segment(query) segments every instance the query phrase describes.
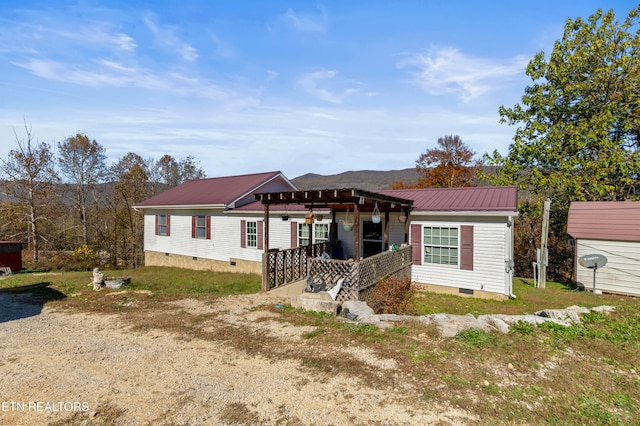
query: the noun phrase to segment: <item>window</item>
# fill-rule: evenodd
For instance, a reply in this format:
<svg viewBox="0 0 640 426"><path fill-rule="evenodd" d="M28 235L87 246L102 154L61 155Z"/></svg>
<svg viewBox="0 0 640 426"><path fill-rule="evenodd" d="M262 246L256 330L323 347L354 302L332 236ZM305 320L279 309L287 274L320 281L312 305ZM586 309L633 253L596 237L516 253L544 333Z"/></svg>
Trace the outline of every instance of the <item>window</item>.
<svg viewBox="0 0 640 426"><path fill-rule="evenodd" d="M191 233L192 238L203 239L211 239L211 216L206 216L202 215L200 216L192 216L192 220Z"/></svg>
<svg viewBox="0 0 640 426"><path fill-rule="evenodd" d="M240 248L255 248L259 250L263 249L264 240L263 242L264 228L263 221L254 221L240 220Z"/></svg>
<svg viewBox="0 0 640 426"><path fill-rule="evenodd" d="M424 227L424 262L427 263L458 266L459 250L459 231L457 227Z"/></svg>
<svg viewBox="0 0 640 426"><path fill-rule="evenodd" d="M309 227L307 224L303 223L299 223L298 226L298 245L299 247L308 246L310 241L309 234Z"/></svg>
<svg viewBox="0 0 640 426"><path fill-rule="evenodd" d="M257 222L253 221L247 221L246 224L246 243L247 247L257 247Z"/></svg>
<svg viewBox="0 0 640 426"><path fill-rule="evenodd" d="M298 247L305 246L309 245L311 241L311 243L317 243L327 241L329 240L329 225L327 224L318 223L314 224L311 237L309 234L309 225L302 223L298 223Z"/></svg>
<svg viewBox="0 0 640 426"><path fill-rule="evenodd" d="M315 224L314 230L315 236L314 234L314 239L315 243L324 242L324 241L328 241L329 237L329 225L327 224L317 223L319 224Z"/></svg>
<svg viewBox="0 0 640 426"><path fill-rule="evenodd" d="M159 235L164 236L168 236L169 234L169 216L167 215L157 215L156 218L156 234Z"/></svg>

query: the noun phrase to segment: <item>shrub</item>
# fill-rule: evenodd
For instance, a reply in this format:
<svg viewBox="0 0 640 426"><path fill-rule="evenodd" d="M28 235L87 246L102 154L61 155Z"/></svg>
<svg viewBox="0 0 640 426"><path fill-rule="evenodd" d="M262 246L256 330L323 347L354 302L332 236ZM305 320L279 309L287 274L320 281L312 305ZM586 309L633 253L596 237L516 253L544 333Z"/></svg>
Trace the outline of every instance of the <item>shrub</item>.
<svg viewBox="0 0 640 426"><path fill-rule="evenodd" d="M387 278L378 282L372 290L372 309L378 314L406 314L410 309L410 304L414 293L411 287L411 282L409 276L400 278Z"/></svg>

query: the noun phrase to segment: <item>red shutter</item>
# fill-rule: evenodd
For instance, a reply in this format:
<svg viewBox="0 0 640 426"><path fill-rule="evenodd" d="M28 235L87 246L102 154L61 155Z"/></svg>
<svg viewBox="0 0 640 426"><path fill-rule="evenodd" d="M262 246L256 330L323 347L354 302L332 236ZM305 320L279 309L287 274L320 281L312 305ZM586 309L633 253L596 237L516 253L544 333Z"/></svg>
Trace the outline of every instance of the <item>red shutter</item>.
<svg viewBox="0 0 640 426"><path fill-rule="evenodd" d="M241 248L246 248L246 220L241 220L241 240L240 244Z"/></svg>
<svg viewBox="0 0 640 426"><path fill-rule="evenodd" d="M298 246L298 223L294 221L293 220L290 224L290 236L291 248L297 248Z"/></svg>
<svg viewBox="0 0 640 426"><path fill-rule="evenodd" d="M206 239L211 239L211 216L206 216Z"/></svg>
<svg viewBox="0 0 640 426"><path fill-rule="evenodd" d="M264 232L263 227L263 220L262 222L261 220L257 222L257 249L262 251L263 247L263 242L264 238L263 233Z"/></svg>
<svg viewBox="0 0 640 426"><path fill-rule="evenodd" d="M410 235L411 233L410 241L412 248L412 263L416 265L421 265L423 257L422 230L422 225L418 224L410 224Z"/></svg>
<svg viewBox="0 0 640 426"><path fill-rule="evenodd" d="M166 235L169 236L170 236L170 215L167 215L166 218Z"/></svg>
<svg viewBox="0 0 640 426"><path fill-rule="evenodd" d="M155 215L155 235L159 235L159 215Z"/></svg>
<svg viewBox="0 0 640 426"><path fill-rule="evenodd" d="M192 238L196 238L196 224L197 218L196 216L192 216L192 225L191 229L192 233Z"/></svg>
<svg viewBox="0 0 640 426"><path fill-rule="evenodd" d="M460 226L460 269L467 270L473 270L474 242L473 226Z"/></svg>

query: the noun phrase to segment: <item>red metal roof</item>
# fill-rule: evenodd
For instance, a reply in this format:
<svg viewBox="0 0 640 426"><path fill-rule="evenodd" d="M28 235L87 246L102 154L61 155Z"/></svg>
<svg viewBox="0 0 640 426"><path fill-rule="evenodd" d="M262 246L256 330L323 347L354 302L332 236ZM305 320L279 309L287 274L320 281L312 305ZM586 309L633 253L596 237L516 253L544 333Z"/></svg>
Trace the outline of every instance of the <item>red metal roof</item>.
<svg viewBox="0 0 640 426"><path fill-rule="evenodd" d="M516 186L500 187L488 187L447 188L406 189L400 190L378 190L373 192L404 199L413 200L413 211L502 211L517 212L517 190ZM271 209L278 210L291 210L306 211L304 206L274 204ZM261 202L257 202L246 205L239 209L247 211L259 211L263 209Z"/></svg>
<svg viewBox="0 0 640 426"><path fill-rule="evenodd" d="M569 210L568 217L567 231L573 238L582 239L608 240L617 241L640 241L640 202L624 201L612 202L572 202Z"/></svg>
<svg viewBox="0 0 640 426"><path fill-rule="evenodd" d="M167 206L210 205L228 205L242 197L253 192L262 185L280 175L286 180L281 172L268 172L264 173L251 174L204 179L189 181L163 192L136 205L136 207Z"/></svg>
<svg viewBox="0 0 640 426"><path fill-rule="evenodd" d="M499 187L487 186L485 187L439 188L384 190L378 192L415 201L412 208L415 211L517 211L517 188L513 186Z"/></svg>

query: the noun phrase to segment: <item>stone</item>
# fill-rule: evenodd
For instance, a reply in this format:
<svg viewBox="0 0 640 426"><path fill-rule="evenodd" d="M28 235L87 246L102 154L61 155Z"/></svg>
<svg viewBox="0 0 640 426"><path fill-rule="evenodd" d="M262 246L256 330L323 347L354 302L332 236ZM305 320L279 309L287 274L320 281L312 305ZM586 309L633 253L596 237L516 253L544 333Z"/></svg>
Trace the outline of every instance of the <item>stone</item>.
<svg viewBox="0 0 640 426"><path fill-rule="evenodd" d="M572 306L565 309L547 309L535 312L535 314L542 317L561 320L565 320L569 321L573 323L581 323L581 314L588 313L591 311L587 308L576 306Z"/></svg>
<svg viewBox="0 0 640 426"><path fill-rule="evenodd" d="M318 296L323 293L317 293L313 294L307 293L300 295L291 297L291 305L295 308L299 308L319 312L324 312L329 314L336 315L339 307L339 302L333 301L327 293L328 300L322 296Z"/></svg>
<svg viewBox="0 0 640 426"><path fill-rule="evenodd" d="M347 301L342 304L342 309L348 309L349 312L356 315L359 318L363 318L369 316L376 314L375 313L372 308L369 307L366 302L362 301Z"/></svg>
<svg viewBox="0 0 640 426"><path fill-rule="evenodd" d="M439 314L432 314L419 317L418 320L426 324L434 324L442 336L443 337L454 337L460 332L472 328L479 329L488 332L495 330L496 329L487 322L477 319L472 315L462 315Z"/></svg>
<svg viewBox="0 0 640 426"><path fill-rule="evenodd" d="M105 285L104 279L104 275L100 271L97 267L93 269L93 280L92 282L94 291L99 291L103 289Z"/></svg>
<svg viewBox="0 0 640 426"><path fill-rule="evenodd" d="M614 306L602 305L603 306L599 306L591 308L591 311L601 313L607 314L611 312L615 311L616 308Z"/></svg>

